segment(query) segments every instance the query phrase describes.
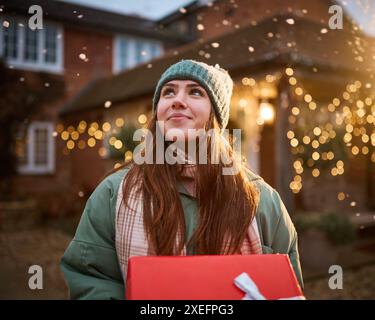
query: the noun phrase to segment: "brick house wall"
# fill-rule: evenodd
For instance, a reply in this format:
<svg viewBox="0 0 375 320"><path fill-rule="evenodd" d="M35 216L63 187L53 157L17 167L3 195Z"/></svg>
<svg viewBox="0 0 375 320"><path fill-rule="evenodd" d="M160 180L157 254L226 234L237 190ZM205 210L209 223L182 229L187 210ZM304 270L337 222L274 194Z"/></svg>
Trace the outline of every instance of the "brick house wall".
<svg viewBox="0 0 375 320"><path fill-rule="evenodd" d="M66 89L67 99L68 99L74 96L91 80L112 74L113 44L113 35L111 34L98 32L93 30L67 26L64 29L64 76L66 84ZM86 61L80 58L80 54L84 54L88 60Z"/></svg>

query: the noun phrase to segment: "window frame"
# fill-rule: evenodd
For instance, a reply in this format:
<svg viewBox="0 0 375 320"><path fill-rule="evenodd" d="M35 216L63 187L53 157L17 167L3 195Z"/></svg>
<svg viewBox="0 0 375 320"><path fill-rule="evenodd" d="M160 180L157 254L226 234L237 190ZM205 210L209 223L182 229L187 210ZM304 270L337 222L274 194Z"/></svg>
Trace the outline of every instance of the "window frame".
<svg viewBox="0 0 375 320"><path fill-rule="evenodd" d="M26 17L4 15L0 19L1 26L0 27L0 55L8 65L15 67L13 68L35 71L46 71L51 73L62 74L64 71L63 61L64 37L63 27L58 23L47 21L43 21L43 29L36 30L37 34L37 61L28 61L24 59L24 47L26 44L26 35L25 28L28 28L28 21ZM16 24L17 40L16 51L17 49L17 58L4 57L4 46L5 48L4 37L4 30L3 21L8 21ZM56 28L56 62L52 63L46 62L44 53L46 30L50 27ZM20 26L21 23L23 27Z"/></svg>
<svg viewBox="0 0 375 320"><path fill-rule="evenodd" d="M53 122L45 121L34 121L30 123L27 129L27 136L26 141L27 147L26 160L26 164L20 165L18 167L18 172L21 174L50 174L55 172L55 138L53 135L54 130L54 126ZM47 129L47 165L35 165L36 158L35 153L36 142L35 134L37 129Z"/></svg>
<svg viewBox="0 0 375 320"><path fill-rule="evenodd" d="M164 51L163 48L162 42L152 39L143 38L135 37L123 34L115 34L113 40L113 65L112 69L114 74L127 70L152 60L162 55ZM127 46L128 50L127 57L128 61L124 63L121 60L121 41L125 41L123 40L127 41ZM141 56L137 61L137 46L142 49L139 53L144 50L145 50L149 53L145 56Z"/></svg>

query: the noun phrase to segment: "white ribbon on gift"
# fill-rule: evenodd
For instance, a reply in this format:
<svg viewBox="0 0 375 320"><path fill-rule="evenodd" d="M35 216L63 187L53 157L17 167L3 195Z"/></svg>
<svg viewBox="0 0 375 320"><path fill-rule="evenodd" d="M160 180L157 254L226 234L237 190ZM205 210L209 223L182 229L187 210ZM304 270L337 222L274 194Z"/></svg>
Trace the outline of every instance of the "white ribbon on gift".
<svg viewBox="0 0 375 320"><path fill-rule="evenodd" d="M245 292L245 296L241 299L244 300L266 300L266 299L260 292L256 284L255 283L248 274L244 272L245 273L242 273L234 279L234 284L240 289ZM303 296L292 296L294 297L284 298L280 298L276 300L303 300L307 299Z"/></svg>

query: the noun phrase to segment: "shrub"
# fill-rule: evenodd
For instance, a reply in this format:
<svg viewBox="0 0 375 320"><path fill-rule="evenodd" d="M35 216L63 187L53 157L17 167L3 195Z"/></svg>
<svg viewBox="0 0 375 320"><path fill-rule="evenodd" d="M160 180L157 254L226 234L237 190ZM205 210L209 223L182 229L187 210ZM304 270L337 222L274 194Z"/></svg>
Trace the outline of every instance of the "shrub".
<svg viewBox="0 0 375 320"><path fill-rule="evenodd" d="M133 152L135 148L139 143L138 141L134 141L133 139L133 135L134 133L138 128L134 126L134 125L130 123L122 128L120 132L116 134L116 138L122 142L122 148L118 149L111 145L109 146L110 158L116 160L123 160L126 152L129 151Z"/></svg>
<svg viewBox="0 0 375 320"><path fill-rule="evenodd" d="M333 243L338 244L345 244L354 241L356 234L356 230L354 225L350 221L348 216L343 214L328 213L322 215L319 222L319 229L325 232L328 237Z"/></svg>
<svg viewBox="0 0 375 320"><path fill-rule="evenodd" d="M310 229L316 229L321 231L326 234L327 238L333 243L338 245L342 244L346 244L351 242L355 240L356 236L356 229L355 227L347 215L333 212L329 212L325 213L305 213L297 215L294 219L294 224L296 228L297 232L302 233Z"/></svg>

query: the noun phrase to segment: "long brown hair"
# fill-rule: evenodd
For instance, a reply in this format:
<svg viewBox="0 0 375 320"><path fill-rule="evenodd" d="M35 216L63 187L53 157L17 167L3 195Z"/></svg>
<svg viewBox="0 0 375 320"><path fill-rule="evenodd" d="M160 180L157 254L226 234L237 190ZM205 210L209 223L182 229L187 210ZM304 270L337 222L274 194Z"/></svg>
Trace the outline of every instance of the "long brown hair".
<svg viewBox="0 0 375 320"><path fill-rule="evenodd" d="M207 149L208 155L206 164L198 164L195 178L196 196L199 214L197 227L188 244L193 244L195 254L234 254L239 253L249 225L254 217L259 199L258 191L249 180L246 173L246 168L241 161L237 162L238 167L238 173L233 175L223 175L221 170L225 167L221 160L216 164L212 164L210 140ZM162 164L146 164L138 165L132 159L115 170L116 171L126 167L130 168L123 185L123 198L127 200L131 192L141 194L143 198L144 227L148 238L149 244L157 255L175 255L180 253L185 243L185 222L183 209L177 187L181 166L166 163ZM214 152L220 152L224 148L229 148L229 155L233 159L238 156L230 145L224 143L222 135L220 133L216 138ZM156 115L154 115L147 126L152 133L154 137L158 129ZM216 119L212 114L206 127L220 130ZM156 146L155 139L153 139L153 154L155 160Z"/></svg>

